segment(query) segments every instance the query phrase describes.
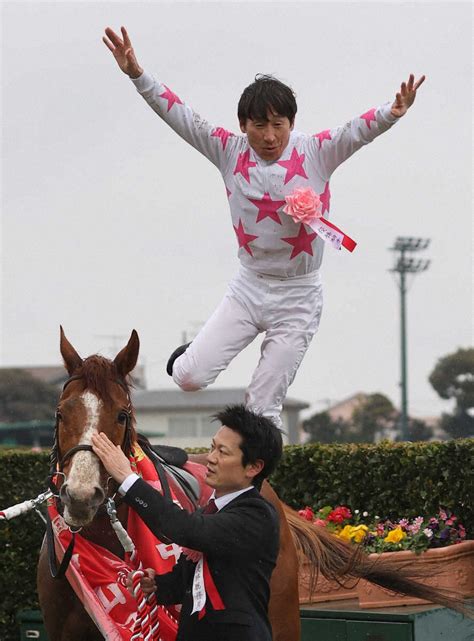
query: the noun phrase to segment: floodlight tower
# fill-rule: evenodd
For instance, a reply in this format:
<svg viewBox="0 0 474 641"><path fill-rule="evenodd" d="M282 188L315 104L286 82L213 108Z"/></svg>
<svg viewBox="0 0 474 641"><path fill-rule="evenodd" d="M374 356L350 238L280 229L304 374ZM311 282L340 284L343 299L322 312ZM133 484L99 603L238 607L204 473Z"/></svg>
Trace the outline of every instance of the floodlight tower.
<svg viewBox="0 0 474 641"><path fill-rule="evenodd" d="M428 247L430 240L426 239L410 237L397 237L393 246L389 250L398 252L396 259L395 265L390 271L399 274L397 285L400 291L400 314L401 318L400 322L401 334L401 378L400 382L401 392L401 432L403 440L408 440L409 435L408 422L407 368L406 319L406 275L419 273L428 269L431 260L421 259L416 259L411 256L407 257L407 254L425 249Z"/></svg>

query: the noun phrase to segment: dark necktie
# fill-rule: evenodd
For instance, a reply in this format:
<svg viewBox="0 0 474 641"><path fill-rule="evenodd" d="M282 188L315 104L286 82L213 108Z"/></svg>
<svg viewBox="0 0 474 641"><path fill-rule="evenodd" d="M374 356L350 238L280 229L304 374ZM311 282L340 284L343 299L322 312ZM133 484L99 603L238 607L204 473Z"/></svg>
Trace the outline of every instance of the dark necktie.
<svg viewBox="0 0 474 641"><path fill-rule="evenodd" d="M217 506L214 499L211 498L208 503L204 508L202 512L204 514L212 514L217 512L218 510Z"/></svg>

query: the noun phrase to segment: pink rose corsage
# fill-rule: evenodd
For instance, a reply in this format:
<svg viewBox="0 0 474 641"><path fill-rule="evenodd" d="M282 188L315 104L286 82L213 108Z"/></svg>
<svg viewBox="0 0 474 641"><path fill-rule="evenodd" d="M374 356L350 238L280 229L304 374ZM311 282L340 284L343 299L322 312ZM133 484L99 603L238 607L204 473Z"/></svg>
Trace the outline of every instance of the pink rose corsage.
<svg viewBox="0 0 474 641"><path fill-rule="evenodd" d="M293 218L296 223L303 223L307 224L322 216L322 203L318 194L315 193L311 187L301 187L295 189L292 193L285 197L287 203L283 209L284 212Z"/></svg>
<svg viewBox="0 0 474 641"><path fill-rule="evenodd" d="M356 242L335 225L322 216L322 203L319 195L315 193L311 187L296 187L293 192L285 197L286 204L283 208L283 212L290 216L294 222L307 225L325 242L331 245L336 249L340 250L342 247L351 252L356 248Z"/></svg>

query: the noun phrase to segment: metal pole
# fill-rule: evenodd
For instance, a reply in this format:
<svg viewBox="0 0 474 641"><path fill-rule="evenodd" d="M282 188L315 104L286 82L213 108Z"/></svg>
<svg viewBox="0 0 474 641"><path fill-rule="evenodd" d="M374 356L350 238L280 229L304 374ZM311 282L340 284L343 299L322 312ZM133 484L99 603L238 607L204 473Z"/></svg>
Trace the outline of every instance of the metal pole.
<svg viewBox="0 0 474 641"><path fill-rule="evenodd" d="M400 273L401 316L401 379L400 383L401 389L401 431L403 440L408 440L409 436L408 419L408 407L407 384L407 364L406 325L406 273L403 269ZM401 255L401 260L404 261L404 251Z"/></svg>
<svg viewBox="0 0 474 641"><path fill-rule="evenodd" d="M400 309L401 359L401 376L400 380L401 396L401 411L399 424L401 435L404 440L408 440L409 436L408 407L408 403L407 358L407 333L406 310L406 275L409 273L416 274L427 269L430 262L429 260L415 260L412 258L406 258L406 253L410 254L417 251L426 249L429 243L429 239L416 238L412 237L397 237L393 247L389 249L400 253L395 266L390 271L398 273L400 278L399 284L401 302Z"/></svg>

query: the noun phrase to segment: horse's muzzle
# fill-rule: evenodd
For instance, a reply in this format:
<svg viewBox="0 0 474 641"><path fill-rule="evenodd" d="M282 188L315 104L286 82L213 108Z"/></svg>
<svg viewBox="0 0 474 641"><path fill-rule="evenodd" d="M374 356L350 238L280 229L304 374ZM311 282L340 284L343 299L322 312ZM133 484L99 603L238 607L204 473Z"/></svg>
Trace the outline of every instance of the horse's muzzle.
<svg viewBox="0 0 474 641"><path fill-rule="evenodd" d="M105 491L99 486L95 486L92 490L86 494L82 492L79 495L72 490L67 482L62 485L59 493L59 497L64 507L63 516L67 524L78 527L88 525L94 517L100 505L104 503L105 497Z"/></svg>

